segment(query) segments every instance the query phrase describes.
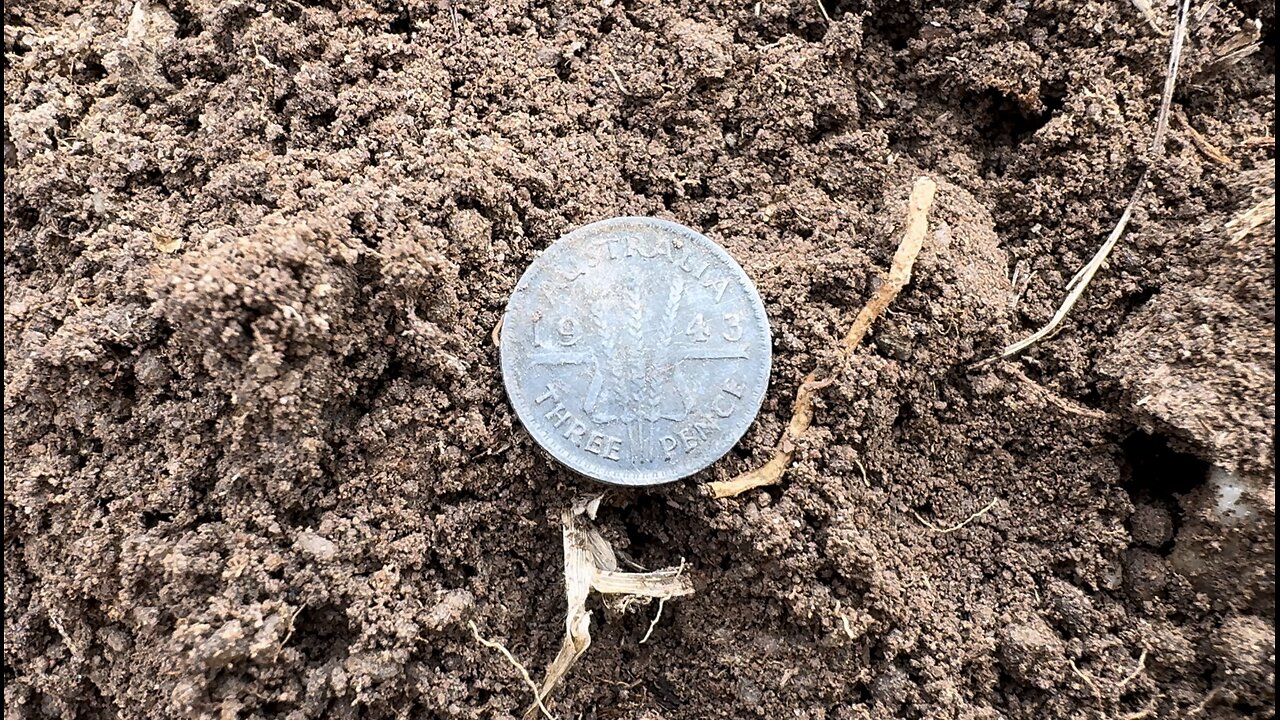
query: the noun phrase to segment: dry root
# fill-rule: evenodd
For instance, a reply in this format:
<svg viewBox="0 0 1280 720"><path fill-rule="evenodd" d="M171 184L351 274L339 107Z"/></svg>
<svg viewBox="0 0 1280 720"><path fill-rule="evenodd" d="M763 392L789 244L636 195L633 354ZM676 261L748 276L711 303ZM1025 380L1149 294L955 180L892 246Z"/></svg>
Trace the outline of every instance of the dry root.
<svg viewBox="0 0 1280 720"><path fill-rule="evenodd" d="M1239 167L1236 161L1214 145L1190 123L1183 112L1177 111L1172 115L1184 130L1197 150L1210 159L1222 165L1233 168Z"/></svg>
<svg viewBox="0 0 1280 720"><path fill-rule="evenodd" d="M499 642L484 638L480 633L474 621L469 621L468 625L476 641L488 648L498 650L511 665L518 671L526 685L529 686L534 695L535 707L549 720L555 720L543 702L538 685L534 682L527 669L504 645Z"/></svg>
<svg viewBox="0 0 1280 720"><path fill-rule="evenodd" d="M884 312L910 280L913 265L921 250L927 231L927 217L935 196L936 182L928 177L921 177L914 184L908 204L906 226L903 238L895 254L887 277L873 296L860 311L840 345L839 354L846 358L862 341L872 325ZM718 498L733 497L754 488L778 483L792 459L797 443L808 429L813 419L813 403L815 392L831 383L831 378L819 380L813 371L805 377L797 391L792 417L770 460L764 465L727 481L710 483L712 494Z"/></svg>
<svg viewBox="0 0 1280 720"><path fill-rule="evenodd" d="M1065 320L1125 232L1134 212L1144 196L1151 170L1150 164L1142 173L1133 194L1114 228L1095 255L1068 283L1066 297L1052 319L1045 325L1027 337L1006 347L998 356L979 362L975 366L987 365L998 360L1014 356L1056 334ZM1174 31L1165 85L1157 118L1151 147L1153 164L1162 156L1171 112L1171 105L1186 34L1191 0L1181 0L1177 23Z"/></svg>
<svg viewBox="0 0 1280 720"><path fill-rule="evenodd" d="M1063 412L1099 421L1106 421L1110 418L1105 412L1089 408L1071 400L1058 395L1030 378L1020 369L1012 365L1003 368L1011 377L1023 385L1027 390L1043 399L1048 404Z"/></svg>
<svg viewBox="0 0 1280 720"><path fill-rule="evenodd" d="M957 524L945 528L927 520L914 511L913 514L920 523L932 531L941 534L948 534L962 529L988 512L996 505L1000 498L997 497L991 500L986 506L970 515L969 517Z"/></svg>

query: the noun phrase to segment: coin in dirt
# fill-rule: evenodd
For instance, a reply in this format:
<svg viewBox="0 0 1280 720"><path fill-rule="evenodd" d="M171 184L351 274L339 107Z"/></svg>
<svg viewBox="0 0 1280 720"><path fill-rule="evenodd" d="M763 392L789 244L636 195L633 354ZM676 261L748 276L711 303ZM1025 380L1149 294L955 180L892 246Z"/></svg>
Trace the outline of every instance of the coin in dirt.
<svg viewBox="0 0 1280 720"><path fill-rule="evenodd" d="M581 227L555 242L530 265L516 286L505 313L500 336L501 365L507 393L522 423L542 447L571 469L597 480L620 485L653 485L688 477L718 460L738 442L758 412L767 386L771 363L771 336L763 304L748 276L723 248L689 227L653 218L616 218Z"/></svg>

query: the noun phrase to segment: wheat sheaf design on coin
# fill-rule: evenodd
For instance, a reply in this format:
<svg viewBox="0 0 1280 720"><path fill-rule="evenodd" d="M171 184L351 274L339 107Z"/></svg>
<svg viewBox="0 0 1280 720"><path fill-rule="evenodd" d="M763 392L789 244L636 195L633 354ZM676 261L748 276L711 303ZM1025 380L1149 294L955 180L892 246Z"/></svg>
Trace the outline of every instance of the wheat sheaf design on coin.
<svg viewBox="0 0 1280 720"><path fill-rule="evenodd" d="M677 480L707 467L735 445L758 413L767 386L771 362L770 330L760 297L740 266L719 246L690 228L655 218L618 218L587 225L554 242L523 274L508 304L500 337L502 371L508 395L524 426L544 449L573 470L598 480L619 485L651 485Z"/></svg>

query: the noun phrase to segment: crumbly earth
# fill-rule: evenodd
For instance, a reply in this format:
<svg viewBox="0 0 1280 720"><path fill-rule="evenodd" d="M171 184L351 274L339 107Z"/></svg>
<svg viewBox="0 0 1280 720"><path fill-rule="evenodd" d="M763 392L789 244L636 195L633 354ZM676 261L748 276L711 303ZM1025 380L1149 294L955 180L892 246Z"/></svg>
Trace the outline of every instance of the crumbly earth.
<svg viewBox="0 0 1280 720"><path fill-rule="evenodd" d="M665 488L609 493L599 519L620 549L648 568L686 562L697 594L670 602L644 645L653 607L618 615L595 606L592 647L549 704L559 718L1260 718L1274 715L1274 3L1195 2L1169 140L1129 232L1056 338L1011 362L972 366L1051 318L1073 274L1104 240L1146 165L1174 21L1173 5L1115 0L957 3L809 0L742 2L376 0L19 0L4 5L4 718L464 718L520 715L532 697L516 671L468 629L499 640L538 674L564 633L559 512L594 487L557 466L528 439L504 399L491 332L522 269L562 232L623 213L660 215L702 230L737 256L765 298L775 337L773 385L757 422L735 451L697 478ZM928 240L911 284L851 360L836 364L830 351L889 264L912 179L927 172L941 183ZM780 435L799 378L819 366L835 376L781 485L716 501L702 487L763 463Z"/></svg>

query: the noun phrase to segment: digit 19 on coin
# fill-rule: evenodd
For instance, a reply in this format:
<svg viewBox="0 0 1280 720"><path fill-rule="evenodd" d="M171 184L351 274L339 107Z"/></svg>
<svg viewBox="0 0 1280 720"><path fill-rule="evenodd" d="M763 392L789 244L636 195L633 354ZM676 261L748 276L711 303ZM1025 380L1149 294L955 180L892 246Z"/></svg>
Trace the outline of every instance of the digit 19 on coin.
<svg viewBox="0 0 1280 720"><path fill-rule="evenodd" d="M739 441L759 411L768 383L771 361L771 336L762 300L742 269L724 249L691 228L656 218L627 217L604 220L578 229L557 240L528 267L515 288L505 312L500 339L501 366L507 394L521 422L540 446L572 470L605 483L634 486L663 484L692 475L718 460Z"/></svg>

